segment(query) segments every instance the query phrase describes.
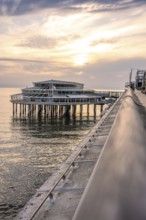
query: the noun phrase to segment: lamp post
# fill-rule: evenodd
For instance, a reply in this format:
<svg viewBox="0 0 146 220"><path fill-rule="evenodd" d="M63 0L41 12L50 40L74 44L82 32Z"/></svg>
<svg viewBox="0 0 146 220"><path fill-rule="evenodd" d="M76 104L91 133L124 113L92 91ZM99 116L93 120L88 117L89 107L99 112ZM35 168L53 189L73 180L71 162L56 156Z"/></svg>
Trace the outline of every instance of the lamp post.
<svg viewBox="0 0 146 220"><path fill-rule="evenodd" d="M135 68L131 68L131 70L129 76L129 84L133 83L132 82L133 71L135 70L138 71L140 69Z"/></svg>

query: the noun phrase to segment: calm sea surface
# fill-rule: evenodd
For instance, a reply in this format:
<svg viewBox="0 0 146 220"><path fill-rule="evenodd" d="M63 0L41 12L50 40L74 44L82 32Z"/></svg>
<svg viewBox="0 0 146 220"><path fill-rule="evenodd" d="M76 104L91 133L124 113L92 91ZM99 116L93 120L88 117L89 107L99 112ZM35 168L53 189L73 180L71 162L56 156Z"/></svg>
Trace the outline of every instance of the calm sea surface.
<svg viewBox="0 0 146 220"><path fill-rule="evenodd" d="M7 219L12 220L16 214L25 204L36 191L52 173L56 171L59 165L69 156L71 152L87 133L94 124L97 119L93 115L93 109L90 109L90 116L87 118L86 109L84 109L82 119L80 116L78 110L75 117L69 116L63 119L49 118L34 116L30 118L27 116L21 116L18 114L13 117L12 106L9 100L11 94L19 93L21 89L7 88L0 88L0 219Z"/></svg>

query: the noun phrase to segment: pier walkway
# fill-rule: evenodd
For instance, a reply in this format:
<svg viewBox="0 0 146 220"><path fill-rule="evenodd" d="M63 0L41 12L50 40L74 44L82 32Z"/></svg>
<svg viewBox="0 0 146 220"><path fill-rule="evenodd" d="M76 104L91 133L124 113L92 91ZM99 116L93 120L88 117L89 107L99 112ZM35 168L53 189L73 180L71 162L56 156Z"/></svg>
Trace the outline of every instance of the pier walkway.
<svg viewBox="0 0 146 220"><path fill-rule="evenodd" d="M146 141L145 137L146 129L146 111L145 107L146 101L146 96L139 91L134 92L129 89L125 95L119 112L109 137L104 147L104 151L101 155L100 160L96 164L92 175L84 192L74 216L72 220L78 220L82 219L86 220L90 219L95 220L95 219L106 220L142 220L146 219L145 200L146 202Z"/></svg>
<svg viewBox="0 0 146 220"><path fill-rule="evenodd" d="M146 113L145 109L146 105L146 96L139 91L134 92L128 89L114 104L104 115L94 127L90 131L81 143L77 147L65 163L61 166L59 171L46 181L33 197L26 205L16 218L16 220L72 220L79 220L83 219L102 220L142 220L146 219L145 203L146 199L146 148L145 131L146 123L145 117Z"/></svg>

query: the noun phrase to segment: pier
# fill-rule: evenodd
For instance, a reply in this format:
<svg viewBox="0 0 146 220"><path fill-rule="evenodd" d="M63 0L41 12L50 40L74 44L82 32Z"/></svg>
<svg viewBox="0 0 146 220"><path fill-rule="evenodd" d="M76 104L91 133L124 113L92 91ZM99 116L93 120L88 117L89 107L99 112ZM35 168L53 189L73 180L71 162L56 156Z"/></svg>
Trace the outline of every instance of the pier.
<svg viewBox="0 0 146 220"><path fill-rule="evenodd" d="M74 116L78 107L81 116L83 112L83 105L86 109L88 117L90 113L89 109L92 105L92 110L94 115L96 116L96 106L100 106L100 112L102 112L105 106L112 104L122 93L123 91L103 91L87 89L84 89L84 85L80 83L60 81L54 80L47 80L49 81L36 82L33 87L27 88L22 89L22 93L16 94L11 95L11 101L13 105L13 115L25 116L44 115L47 117L56 117L60 118L69 113Z"/></svg>
<svg viewBox="0 0 146 220"><path fill-rule="evenodd" d="M146 198L146 147L145 134L146 96L140 91L133 92L129 87L106 112L97 124L92 128L88 134L76 148L64 164L60 167L59 171L46 181L21 211L16 218L16 220L48 220L46 219L53 220L59 219L64 220L70 219L77 220L83 219L88 220L88 219L121 220L137 219L142 220L146 218L145 204Z"/></svg>
<svg viewBox="0 0 146 220"><path fill-rule="evenodd" d="M71 220L69 219L78 220L84 219L101 220L142 220L146 219L145 203L146 199L146 142L145 138L146 128L146 121L145 117L146 113L145 77L146 71L137 71L136 82L131 82L131 78L124 92L113 91L83 90L83 84L70 82L58 81L45 81L37 83L31 88L23 89L21 94L12 95L11 100L14 114L18 112L17 104L19 107L19 114L37 115L42 114L46 117L62 117L68 114L75 115L78 105L80 109L80 115L82 115L83 105L86 105L87 115L89 115L89 106L92 105L94 114L96 116L96 105L101 105L100 117L94 126L77 146L65 162L61 165L59 170L55 173L38 189L35 194L21 211L16 215L16 220Z"/></svg>

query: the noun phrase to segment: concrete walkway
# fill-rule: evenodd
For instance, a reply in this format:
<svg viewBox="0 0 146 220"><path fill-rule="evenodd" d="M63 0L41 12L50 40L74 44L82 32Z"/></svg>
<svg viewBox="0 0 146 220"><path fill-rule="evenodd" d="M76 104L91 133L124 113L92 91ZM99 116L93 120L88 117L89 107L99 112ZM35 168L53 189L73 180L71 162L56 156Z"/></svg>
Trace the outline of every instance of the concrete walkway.
<svg viewBox="0 0 146 220"><path fill-rule="evenodd" d="M88 219L97 220L130 220L128 219L137 220L142 220L146 219L146 208L145 210L146 193L146 140L145 136L146 132L146 109L143 107L146 102L146 95L140 93L136 90L137 97L129 87L124 96L121 107L106 143L104 146L104 150L101 155L97 163L77 208L74 215L73 220L90 220Z"/></svg>

